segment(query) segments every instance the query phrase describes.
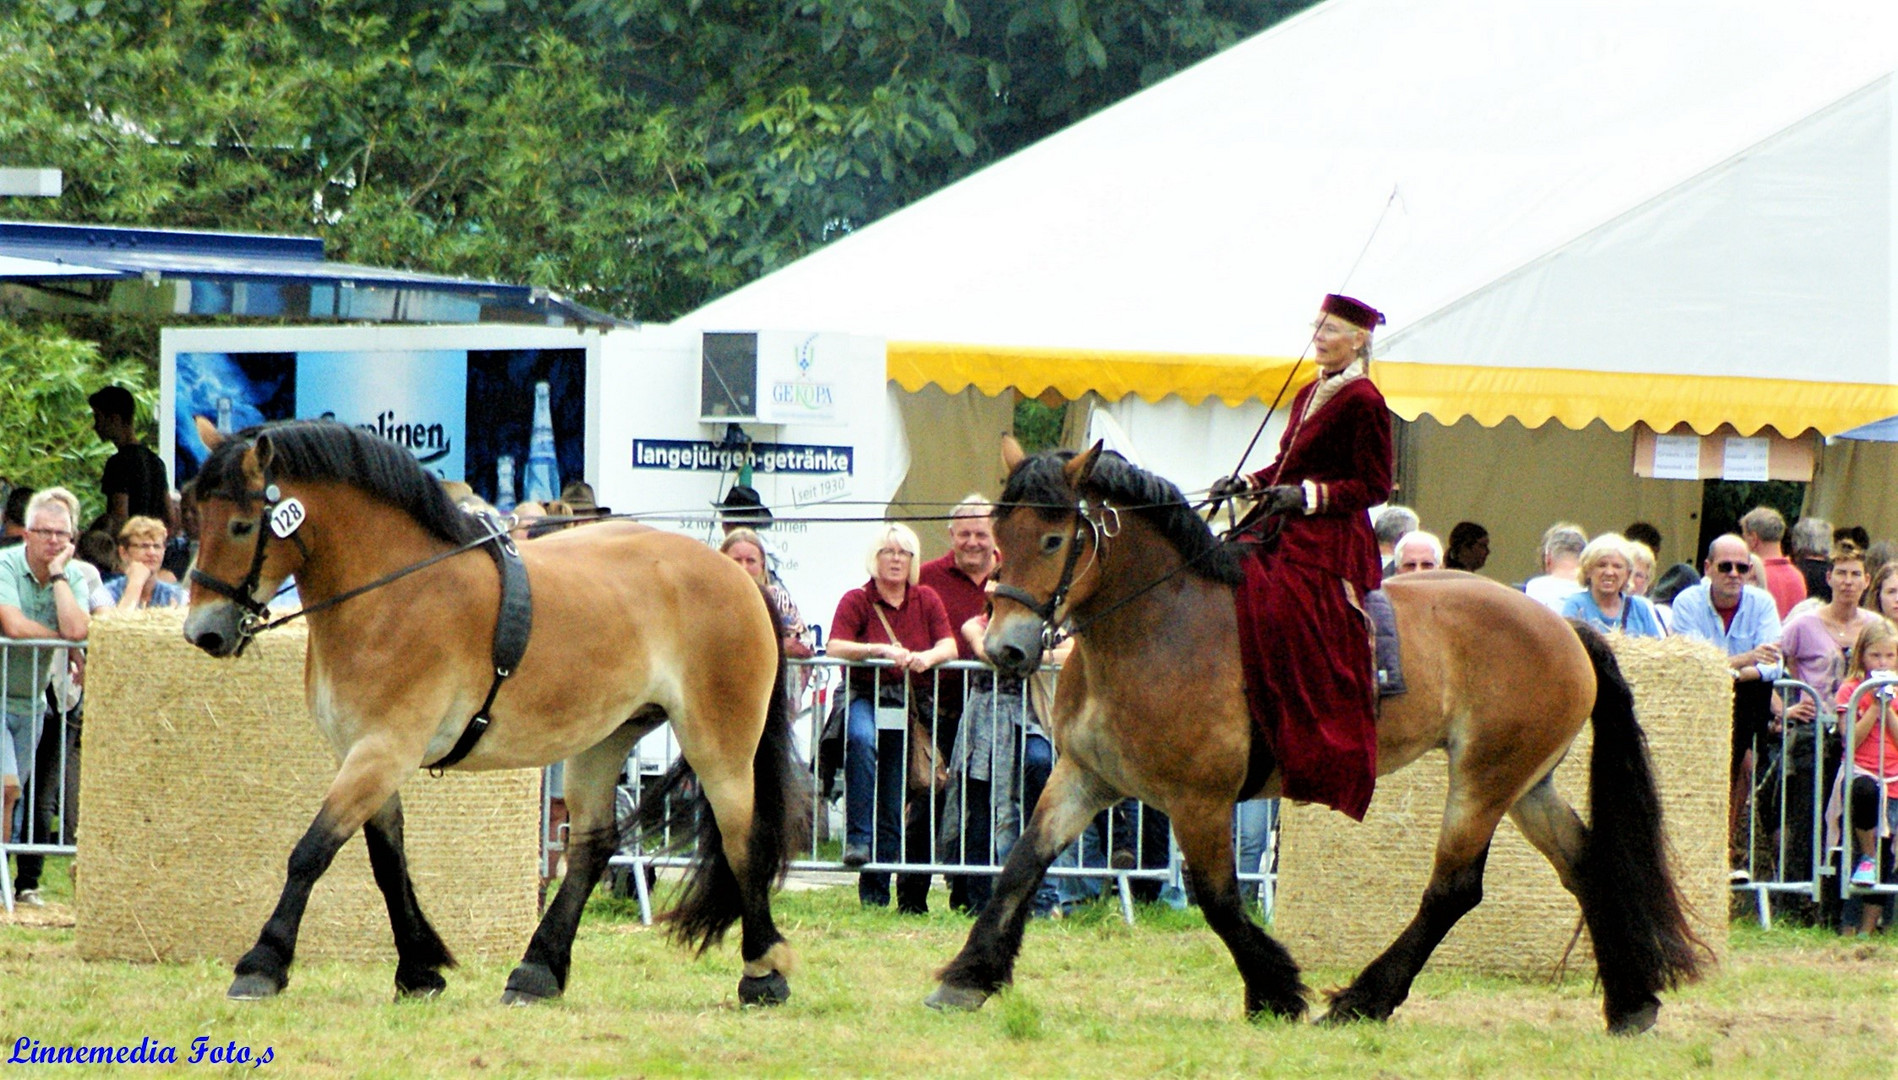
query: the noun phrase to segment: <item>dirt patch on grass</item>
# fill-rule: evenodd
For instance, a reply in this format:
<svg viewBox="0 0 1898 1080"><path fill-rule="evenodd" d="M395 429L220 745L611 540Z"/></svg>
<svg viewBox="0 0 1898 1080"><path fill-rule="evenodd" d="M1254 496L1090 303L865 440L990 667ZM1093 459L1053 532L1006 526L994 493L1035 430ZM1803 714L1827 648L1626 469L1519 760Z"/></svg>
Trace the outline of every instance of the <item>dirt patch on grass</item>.
<svg viewBox="0 0 1898 1080"><path fill-rule="evenodd" d="M76 925L75 912L70 905L57 902L48 902L43 908L17 902L14 910L10 915L0 907L0 926L16 926L36 928L72 928Z"/></svg>
<svg viewBox="0 0 1898 1080"><path fill-rule="evenodd" d="M1896 1036L1892 1010L1878 1003L1888 999L1897 947L1881 939L1878 943L1844 940L1829 948L1734 954L1699 984L1663 994L1663 1008L1656 1032L1682 1042L1735 1040L1768 1048L1781 1040L1873 1038L1891 1046ZM1600 992L1589 977L1571 975L1558 985L1525 983L1521 993L1497 993L1491 987L1422 987L1395 1015L1399 1021L1493 1032L1519 1025L1554 1031L1599 1031L1603 1025ZM1761 989L1792 975L1805 985L1835 986L1837 994L1788 993L1762 997Z"/></svg>

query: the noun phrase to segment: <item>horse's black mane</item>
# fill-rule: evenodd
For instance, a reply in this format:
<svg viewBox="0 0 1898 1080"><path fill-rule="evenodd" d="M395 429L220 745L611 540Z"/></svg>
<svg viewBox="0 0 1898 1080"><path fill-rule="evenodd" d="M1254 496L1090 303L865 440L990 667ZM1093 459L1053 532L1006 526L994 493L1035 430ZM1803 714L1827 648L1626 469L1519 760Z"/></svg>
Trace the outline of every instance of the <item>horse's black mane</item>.
<svg viewBox="0 0 1898 1080"><path fill-rule="evenodd" d="M325 421L289 421L250 428L228 439L214 450L193 482L199 498L221 497L242 503L254 499L242 471L242 453L260 436L271 446L270 470L272 478L348 483L405 511L433 536L456 545L482 537L486 530L477 519L459 509L448 497L437 478L424 471L408 449L380 437L340 423Z"/></svg>
<svg viewBox="0 0 1898 1080"><path fill-rule="evenodd" d="M1243 579L1238 546L1221 544L1172 482L1132 465L1117 453L1104 450L1098 457L1086 486L1090 493L1106 499L1146 521L1190 563L1190 573L1205 579L1234 586ZM1075 503L1076 493L1068 484L1062 468L1076 456L1072 450L1043 451L1023 461L1010 476L995 511L998 517L1021 505L1045 512Z"/></svg>

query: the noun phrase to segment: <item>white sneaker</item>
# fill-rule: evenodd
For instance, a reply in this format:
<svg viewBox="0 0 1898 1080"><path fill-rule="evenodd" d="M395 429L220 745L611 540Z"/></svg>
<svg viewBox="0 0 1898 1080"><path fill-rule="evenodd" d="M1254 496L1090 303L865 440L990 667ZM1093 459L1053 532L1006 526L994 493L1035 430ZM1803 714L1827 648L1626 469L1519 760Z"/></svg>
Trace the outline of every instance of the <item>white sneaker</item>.
<svg viewBox="0 0 1898 1080"><path fill-rule="evenodd" d="M1850 877L1850 884L1854 886L1874 886L1878 884L1878 871L1871 857L1861 857Z"/></svg>
<svg viewBox="0 0 1898 1080"><path fill-rule="evenodd" d="M20 904L33 907L45 907L45 902L38 889L27 889L19 892L16 896L16 901Z"/></svg>

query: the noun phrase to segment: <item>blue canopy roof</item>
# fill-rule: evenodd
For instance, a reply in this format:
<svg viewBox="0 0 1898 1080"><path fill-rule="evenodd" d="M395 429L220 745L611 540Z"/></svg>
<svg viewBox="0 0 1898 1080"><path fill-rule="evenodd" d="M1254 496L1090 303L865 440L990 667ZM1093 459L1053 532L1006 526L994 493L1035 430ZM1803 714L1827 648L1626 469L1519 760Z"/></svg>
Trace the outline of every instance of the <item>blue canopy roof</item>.
<svg viewBox="0 0 1898 1080"><path fill-rule="evenodd" d="M323 240L315 237L0 221L0 283L32 287L63 299L118 310L166 310L180 314L273 316L325 320L457 323L490 322L615 326L628 322L572 302L544 288L325 261Z"/></svg>
<svg viewBox="0 0 1898 1080"><path fill-rule="evenodd" d="M1898 442L1898 415L1856 427L1838 434L1835 438L1868 441Z"/></svg>

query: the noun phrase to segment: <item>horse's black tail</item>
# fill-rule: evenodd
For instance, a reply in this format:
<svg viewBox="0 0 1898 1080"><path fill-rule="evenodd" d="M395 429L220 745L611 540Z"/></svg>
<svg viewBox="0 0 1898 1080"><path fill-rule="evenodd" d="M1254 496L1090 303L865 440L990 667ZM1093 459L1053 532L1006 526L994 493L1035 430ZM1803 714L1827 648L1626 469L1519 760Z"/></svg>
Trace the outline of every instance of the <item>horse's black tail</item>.
<svg viewBox="0 0 1898 1080"><path fill-rule="evenodd" d="M1596 673L1597 693L1592 715L1593 746L1590 764L1591 823L1576 871L1583 914L1591 934L1610 1028L1619 1033L1645 1029L1658 1007L1657 992L1697 979L1712 953L1692 929L1670 865L1659 794L1644 733L1636 720L1632 695L1607 640L1590 627L1575 626Z"/></svg>
<svg viewBox="0 0 1898 1080"><path fill-rule="evenodd" d="M696 848L696 856L679 890L675 906L666 916L673 939L702 953L722 940L728 928L745 914L746 893L727 858L723 836L701 787L686 795L694 771L682 757L667 774L643 795L636 813L641 842L669 834L671 848L682 848L689 839ZM754 803L746 852L746 886L761 897L780 884L793 858L807 845L810 771L797 759L791 737L791 708L782 638L779 634L775 677L765 722L752 761ZM780 628L776 609L772 610L774 634Z"/></svg>

